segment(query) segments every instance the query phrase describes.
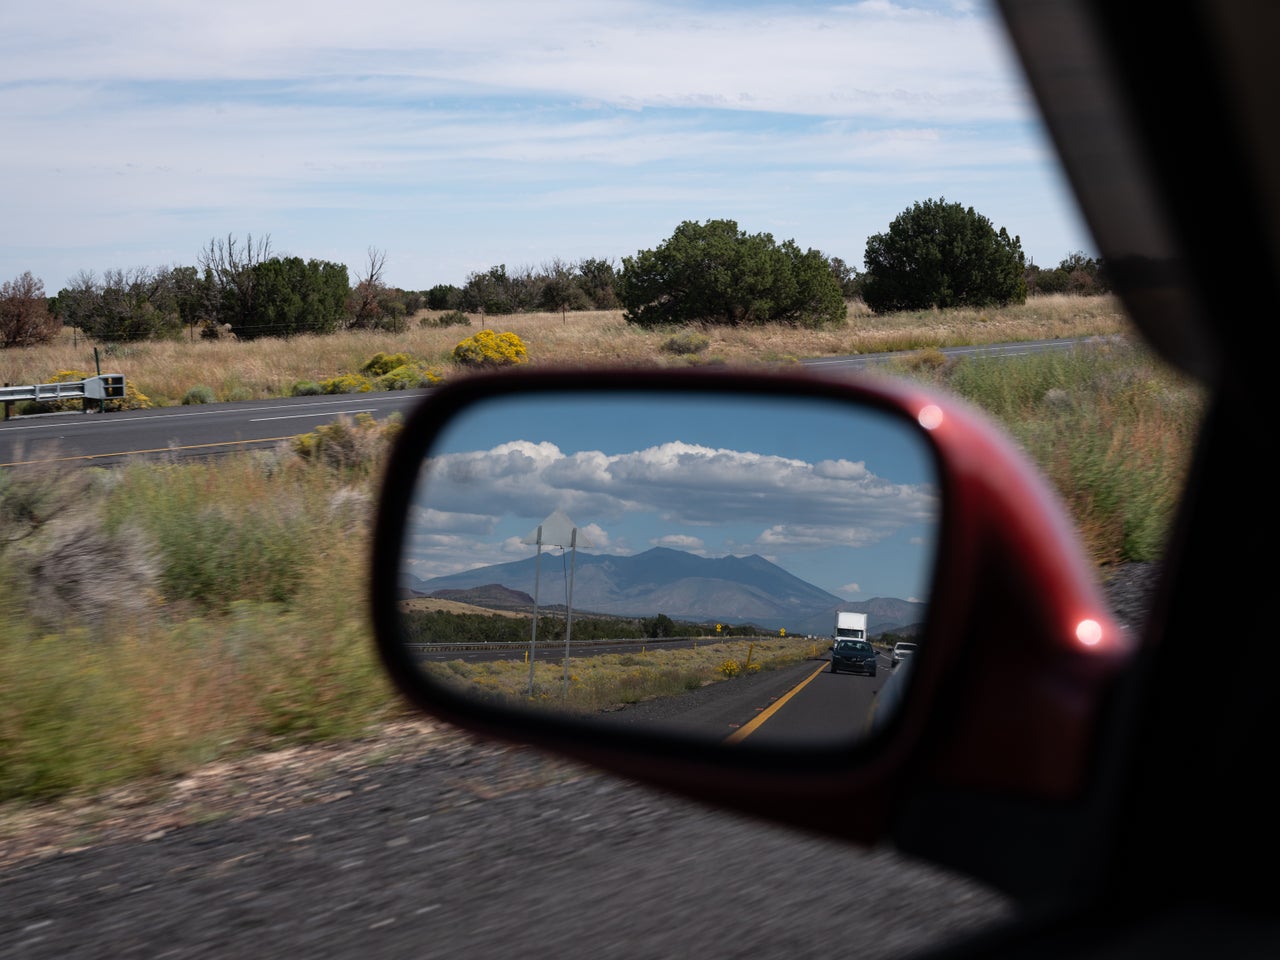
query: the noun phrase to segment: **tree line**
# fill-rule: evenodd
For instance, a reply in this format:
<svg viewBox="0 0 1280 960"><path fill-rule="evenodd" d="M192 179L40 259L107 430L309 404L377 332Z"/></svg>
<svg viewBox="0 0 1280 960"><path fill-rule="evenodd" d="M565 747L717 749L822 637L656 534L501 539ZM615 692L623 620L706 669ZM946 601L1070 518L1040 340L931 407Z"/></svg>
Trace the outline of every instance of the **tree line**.
<svg viewBox="0 0 1280 960"><path fill-rule="evenodd" d="M28 272L0 286L0 348L50 341L66 325L102 342L229 336L245 339L331 333L352 328L402 332L421 309L497 316L532 311L622 310L626 321L646 327L691 323L739 325L777 323L816 328L844 321L847 301L859 298L876 313L932 308L1003 306L1045 293L1103 294L1110 287L1103 263L1076 251L1048 270L1026 262L1019 239L970 208L941 199L917 203L867 241L862 272L838 258L765 233L747 234L732 220L685 221L659 246L622 258L620 266L608 259L559 260L510 272L504 263L469 274L463 285L440 284L423 291L407 291L385 283L386 252L371 246L353 281L346 265L273 253L270 238L213 238L191 266L82 271L54 296L46 296L43 283Z"/></svg>
<svg viewBox="0 0 1280 960"><path fill-rule="evenodd" d="M454 613L442 611L417 610L405 612L403 629L406 642L458 644L529 642L532 625L529 620L496 614ZM652 639L713 636L721 638L735 636L759 636L763 632L753 624L728 625L699 624L674 620L663 613L653 617L630 619L585 616L573 618L572 639L583 641L614 639ZM537 642L541 644L564 642L566 629L565 618L544 614L539 618Z"/></svg>

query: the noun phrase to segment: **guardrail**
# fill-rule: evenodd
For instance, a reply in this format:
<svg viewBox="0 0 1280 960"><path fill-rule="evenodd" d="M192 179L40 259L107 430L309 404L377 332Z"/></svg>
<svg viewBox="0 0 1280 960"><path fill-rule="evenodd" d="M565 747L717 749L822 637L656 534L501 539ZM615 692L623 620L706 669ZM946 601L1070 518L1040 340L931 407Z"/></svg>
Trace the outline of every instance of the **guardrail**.
<svg viewBox="0 0 1280 960"><path fill-rule="evenodd" d="M54 402L78 399L82 400L82 411L89 412L92 401L97 401L98 411L103 410L106 400L126 398L126 378L120 374L100 374L80 381L71 381L23 386L12 386L7 384L0 388L0 401L4 408L4 420L10 420L13 404L21 401Z"/></svg>

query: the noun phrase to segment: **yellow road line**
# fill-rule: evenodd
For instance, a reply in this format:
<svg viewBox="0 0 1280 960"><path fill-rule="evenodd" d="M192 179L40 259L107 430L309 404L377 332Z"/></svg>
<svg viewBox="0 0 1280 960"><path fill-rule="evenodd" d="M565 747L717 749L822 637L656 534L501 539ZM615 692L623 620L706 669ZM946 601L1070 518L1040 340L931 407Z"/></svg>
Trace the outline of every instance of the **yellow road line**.
<svg viewBox="0 0 1280 960"><path fill-rule="evenodd" d="M296 434L286 436L246 440L228 441L137 450L116 452L92 455L82 455L0 463L0 467L65 462L161 453L208 448L277 442L295 439Z"/></svg>
<svg viewBox="0 0 1280 960"><path fill-rule="evenodd" d="M749 736L762 725L788 701L809 683L826 668L827 664L823 662L806 678L748 723L741 727L722 741L726 743L737 743Z"/></svg>

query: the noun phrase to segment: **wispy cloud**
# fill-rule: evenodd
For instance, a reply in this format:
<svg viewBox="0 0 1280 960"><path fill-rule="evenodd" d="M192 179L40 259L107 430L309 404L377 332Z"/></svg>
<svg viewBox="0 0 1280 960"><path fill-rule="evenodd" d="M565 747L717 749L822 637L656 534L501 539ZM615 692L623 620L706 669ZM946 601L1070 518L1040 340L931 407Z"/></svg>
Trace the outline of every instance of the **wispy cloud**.
<svg viewBox="0 0 1280 960"><path fill-rule="evenodd" d="M493 529L477 512L486 504L501 504L510 515L535 519L559 509L574 517L601 517L595 534L607 540L608 522L648 513L670 527L757 527L755 545L772 550L870 546L906 526L935 520L937 508L935 492L925 486L895 483L870 473L862 462L826 461L815 464L789 458L673 442L614 456L591 450L565 455L554 444L513 441L489 450L433 456L423 481L431 506L418 514L423 532L447 534ZM657 543L706 546L705 537L683 530L671 530L648 542Z"/></svg>
<svg viewBox="0 0 1280 960"><path fill-rule="evenodd" d="M416 3L256 5L237 1L216 5L58 3L14 8L0 37L0 107L7 121L0 176L13 185L0 200L9 238L0 247L0 276L33 269L55 288L77 270L192 260L208 237L234 232L268 233L291 252L356 264L370 242L388 250L391 281L416 289L438 282L462 282L471 269L585 256L621 257L662 241L680 220L725 216L859 263L865 238L914 201L941 195L964 201L1057 257L1083 245L991 11L959 4L529 3L485 0L425 8Z"/></svg>

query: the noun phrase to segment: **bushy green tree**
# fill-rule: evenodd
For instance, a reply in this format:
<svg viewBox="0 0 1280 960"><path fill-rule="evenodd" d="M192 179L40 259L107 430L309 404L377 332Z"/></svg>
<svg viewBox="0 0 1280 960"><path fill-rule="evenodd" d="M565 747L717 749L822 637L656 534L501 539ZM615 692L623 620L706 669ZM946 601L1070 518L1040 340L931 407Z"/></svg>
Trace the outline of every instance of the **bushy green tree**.
<svg viewBox="0 0 1280 960"><path fill-rule="evenodd" d="M843 321L846 307L827 258L817 250L802 251L791 239L778 245L769 233L748 235L733 220L710 220L703 224L687 220L657 249L640 251L633 257L624 257L617 288L627 321L646 327L689 322L741 325L779 322L812 327Z"/></svg>
<svg viewBox="0 0 1280 960"><path fill-rule="evenodd" d="M81 271L69 287L60 291L54 301L54 310L62 322L80 329L88 336L106 342L128 342L155 339L172 339L181 336L183 324L200 313L205 301L204 288L193 268L138 268L106 270L100 279L91 272Z"/></svg>
<svg viewBox="0 0 1280 960"><path fill-rule="evenodd" d="M584 258L577 265L576 281L595 310L612 310L618 308L619 304L616 288L617 280L617 271L610 259Z"/></svg>
<svg viewBox="0 0 1280 960"><path fill-rule="evenodd" d="M577 281L576 269L558 258L543 266L539 306L544 310L564 313L569 310L582 310L590 308L590 301Z"/></svg>
<svg viewBox="0 0 1280 960"><path fill-rule="evenodd" d="M344 321L349 289L347 266L324 261L274 257L251 267L253 298L239 326L233 326L233 332L243 339L266 337L285 337L306 333L324 334L336 331Z"/></svg>
<svg viewBox="0 0 1280 960"><path fill-rule="evenodd" d="M213 333L219 327L227 327L235 331L238 336L251 337L256 336L251 319L259 313L255 300L256 267L272 258L270 234L256 240L249 234L242 242L229 233L225 239L213 238L197 259L207 291L211 322L205 331Z"/></svg>
<svg viewBox="0 0 1280 960"><path fill-rule="evenodd" d="M652 638L666 638L675 636L675 623L668 615L660 613L653 618L642 618L642 628L645 636Z"/></svg>
<svg viewBox="0 0 1280 960"><path fill-rule="evenodd" d="M846 299L860 298L862 290L862 277L856 270L839 257L832 257L829 261L830 270L841 290L842 296Z"/></svg>
<svg viewBox="0 0 1280 960"><path fill-rule="evenodd" d="M918 203L898 216L886 232L868 238L865 257L866 272L862 292L864 301L875 312L968 306L976 307L1026 302L1025 259L1018 236L1011 237L1005 228L996 229L987 218L972 209L940 199Z"/></svg>
<svg viewBox="0 0 1280 960"><path fill-rule="evenodd" d="M491 267L487 272L474 272L469 275L461 292L459 308L467 312L490 314L509 314L517 311L515 284L507 272L505 263Z"/></svg>
<svg viewBox="0 0 1280 960"><path fill-rule="evenodd" d="M1085 296L1107 293L1110 289L1109 279L1101 261L1076 250L1064 258L1055 269L1043 269L1031 263L1026 269L1028 295L1063 293Z"/></svg>
<svg viewBox="0 0 1280 960"><path fill-rule="evenodd" d="M462 304L462 290L454 285L446 284L437 284L426 291L425 298L426 306L433 310L459 310Z"/></svg>

